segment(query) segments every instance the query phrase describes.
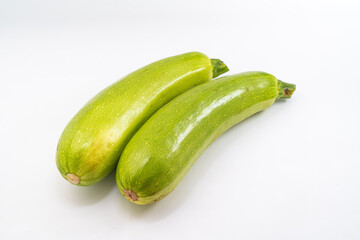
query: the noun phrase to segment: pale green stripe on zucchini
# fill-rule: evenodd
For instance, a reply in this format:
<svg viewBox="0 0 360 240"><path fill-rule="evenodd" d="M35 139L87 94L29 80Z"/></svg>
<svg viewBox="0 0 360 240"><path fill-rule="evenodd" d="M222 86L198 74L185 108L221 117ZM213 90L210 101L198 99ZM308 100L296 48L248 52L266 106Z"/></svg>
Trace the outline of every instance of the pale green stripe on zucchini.
<svg viewBox="0 0 360 240"><path fill-rule="evenodd" d="M121 193L131 201L137 204L148 204L161 199L170 193L179 183L204 150L219 136L234 125L257 112L261 111L272 105L276 99L289 98L295 89L295 85L282 82L278 80L272 75L262 72L247 72L230 76L223 77L196 87L186 92L174 99L159 110L140 128L127 145L119 161L116 178Z"/></svg>
<svg viewBox="0 0 360 240"><path fill-rule="evenodd" d="M62 176L73 184L84 186L93 184L101 180L114 169L125 146L133 135L149 117L165 104L178 95L198 85L206 82L218 75L228 70L225 64L218 60L209 59L206 55L196 52L191 52L160 60L144 67L126 76L102 91L87 103L73 118L66 127L62 134L58 143L56 158L57 166Z"/></svg>

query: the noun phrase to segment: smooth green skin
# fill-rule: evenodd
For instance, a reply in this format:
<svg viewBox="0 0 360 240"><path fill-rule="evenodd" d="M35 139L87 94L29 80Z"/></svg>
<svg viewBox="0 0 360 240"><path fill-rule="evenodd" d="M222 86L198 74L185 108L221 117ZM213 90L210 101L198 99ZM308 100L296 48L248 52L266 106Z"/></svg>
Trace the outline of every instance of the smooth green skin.
<svg viewBox="0 0 360 240"><path fill-rule="evenodd" d="M81 179L78 185L84 186L93 184L101 180L114 169L124 148L132 136L151 115L172 99L187 90L212 79L214 71L212 61L219 63L219 60L210 60L206 55L196 52L191 52L185 54L174 56L150 64L126 76L102 91L87 103L73 118L66 127L62 134L58 143L56 159L57 166L62 176L66 179L68 173L76 175ZM223 64L221 72L226 72L227 68Z"/></svg>
<svg viewBox="0 0 360 240"><path fill-rule="evenodd" d="M289 97L295 89L295 85L282 83L280 89L278 80L272 75L262 72L248 72L220 78L194 88L177 97L162 108L147 121L132 138L126 147L119 161L116 178L121 193L131 201L137 204L148 204L161 199L170 193L179 183L204 150L219 136L232 126L255 113L263 110L272 105L277 98ZM137 200L123 191L130 191L136 194ZM287 92L289 96L283 96L284 87L288 87Z"/></svg>

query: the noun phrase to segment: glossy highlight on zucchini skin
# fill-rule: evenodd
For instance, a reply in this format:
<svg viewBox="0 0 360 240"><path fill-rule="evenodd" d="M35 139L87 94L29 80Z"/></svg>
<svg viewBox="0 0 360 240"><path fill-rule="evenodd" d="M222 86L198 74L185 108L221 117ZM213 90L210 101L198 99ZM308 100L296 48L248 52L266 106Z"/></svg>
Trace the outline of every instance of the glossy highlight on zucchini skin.
<svg viewBox="0 0 360 240"><path fill-rule="evenodd" d="M160 60L144 67L126 76L102 91L87 103L73 118L68 124L62 134L58 143L56 157L56 164L62 176L73 184L82 186L91 185L101 180L115 168L122 151L132 136L151 115L172 99L185 91L210 80L218 74L228 71L226 65L217 59L210 59L204 54L197 52L191 52Z"/></svg>
<svg viewBox="0 0 360 240"><path fill-rule="evenodd" d="M125 148L118 165L116 178L118 187L123 195L132 202L138 204L148 204L160 200L171 192L183 178L204 150L219 136L231 127L248 117L271 106L277 99L289 98L295 89L295 85L282 82L278 80L272 75L262 72L247 72L230 76L223 77L196 87L175 98L152 116L139 130L133 137Z"/></svg>

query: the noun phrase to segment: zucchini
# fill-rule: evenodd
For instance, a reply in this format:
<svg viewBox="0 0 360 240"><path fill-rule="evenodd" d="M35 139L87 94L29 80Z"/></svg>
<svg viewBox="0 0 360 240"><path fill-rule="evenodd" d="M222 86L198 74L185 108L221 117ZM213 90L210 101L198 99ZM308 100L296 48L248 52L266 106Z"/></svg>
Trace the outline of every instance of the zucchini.
<svg viewBox="0 0 360 240"><path fill-rule="evenodd" d="M269 107L278 99L289 98L295 90L295 85L282 82L278 80L272 75L262 72L248 72L229 76L223 77L196 87L184 93L171 101L152 116L139 130L133 137L125 148L118 164L116 176L118 186L122 194L130 201L137 204L148 204L160 200L171 192L183 178L200 155L214 140L232 126L252 115Z"/></svg>
<svg viewBox="0 0 360 240"><path fill-rule="evenodd" d="M228 70L225 64L217 59L210 59L204 54L197 52L191 52L160 60L144 67L126 76L122 79L103 90L87 103L73 118L68 124L62 134L58 143L56 157L57 166L62 176L73 184L82 186L91 185L101 180L115 168L123 149L133 135L149 117L165 104L175 97L193 87L208 81Z"/></svg>

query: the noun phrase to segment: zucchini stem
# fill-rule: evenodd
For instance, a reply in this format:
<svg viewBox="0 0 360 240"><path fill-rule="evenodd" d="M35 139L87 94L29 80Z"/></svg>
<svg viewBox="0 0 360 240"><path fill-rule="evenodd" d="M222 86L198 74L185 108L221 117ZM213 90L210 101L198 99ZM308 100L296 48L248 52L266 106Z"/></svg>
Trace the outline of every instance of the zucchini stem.
<svg viewBox="0 0 360 240"><path fill-rule="evenodd" d="M220 75L227 72L228 70L229 72L229 69L225 63L219 59L211 59L211 63L213 66L213 78L215 78Z"/></svg>
<svg viewBox="0 0 360 240"><path fill-rule="evenodd" d="M278 95L277 100L280 99L290 98L295 90L296 90L296 85L294 84L284 82L280 80L278 80L278 87L279 91Z"/></svg>

